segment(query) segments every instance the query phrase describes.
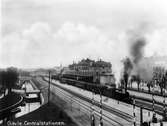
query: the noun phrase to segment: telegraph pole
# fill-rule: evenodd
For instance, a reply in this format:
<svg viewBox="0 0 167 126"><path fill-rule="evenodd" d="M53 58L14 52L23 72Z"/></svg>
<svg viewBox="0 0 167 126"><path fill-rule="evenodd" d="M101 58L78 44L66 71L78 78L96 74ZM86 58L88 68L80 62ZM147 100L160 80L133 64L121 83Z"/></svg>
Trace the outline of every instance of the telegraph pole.
<svg viewBox="0 0 167 126"><path fill-rule="evenodd" d="M154 87L156 83L156 79L155 82L153 86L152 97L152 99L153 103L152 101L153 113L152 122L155 123L157 123L157 120L155 110L155 105L154 92Z"/></svg>
<svg viewBox="0 0 167 126"><path fill-rule="evenodd" d="M92 105L91 110L92 108L91 117L91 126L95 126L95 121L94 108L93 109L94 105L93 107L94 103L94 91L92 89Z"/></svg>
<svg viewBox="0 0 167 126"><path fill-rule="evenodd" d="M101 91L100 91L100 123L99 126L103 126L103 118L102 118L102 94ZM100 89L99 89L100 90Z"/></svg>
<svg viewBox="0 0 167 126"><path fill-rule="evenodd" d="M140 125L142 126L143 122L143 109L141 105L140 110Z"/></svg>
<svg viewBox="0 0 167 126"><path fill-rule="evenodd" d="M135 107L135 95L133 98L133 110L134 122L134 126L136 126L136 120Z"/></svg>
<svg viewBox="0 0 167 126"><path fill-rule="evenodd" d="M50 69L49 71L49 78L48 85L49 83L48 88L48 103L49 105L50 95L50 78L51 80L50 73Z"/></svg>
<svg viewBox="0 0 167 126"><path fill-rule="evenodd" d="M166 121L167 121L166 110L166 98L165 89L164 87L164 91L163 95L164 93L163 97L164 95L163 106L163 114L164 112L163 120Z"/></svg>

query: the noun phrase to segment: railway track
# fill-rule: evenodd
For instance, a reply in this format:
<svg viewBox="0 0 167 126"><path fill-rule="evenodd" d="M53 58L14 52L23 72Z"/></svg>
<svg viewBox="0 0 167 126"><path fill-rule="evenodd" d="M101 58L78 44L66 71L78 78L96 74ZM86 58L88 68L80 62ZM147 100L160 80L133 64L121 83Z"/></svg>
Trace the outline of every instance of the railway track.
<svg viewBox="0 0 167 126"><path fill-rule="evenodd" d="M136 101L135 102L137 107L141 107L147 110L152 111L153 111L152 106L153 106L152 103L145 101L139 100L141 99L136 99ZM158 114L161 115L165 114L163 112L163 107L161 105L155 104L154 108L155 107L154 111Z"/></svg>
<svg viewBox="0 0 167 126"><path fill-rule="evenodd" d="M11 111L15 109L22 104L23 101L23 97L17 94L12 93L11 96L8 97L8 96L1 101L0 106L1 104L0 109L0 120L7 117L11 115L13 113ZM15 102L9 102L9 99L11 101L11 99L15 99L16 100L12 100Z"/></svg>
<svg viewBox="0 0 167 126"><path fill-rule="evenodd" d="M111 114L113 114L122 119L126 121L127 122L133 122L133 116L130 115L117 109L111 107L103 104L102 108L104 108L102 109L110 113ZM70 93L71 94L72 94L80 99L81 99L89 103L91 103L91 99L79 94L67 89L55 84L56 83L50 83L53 85L63 90L65 90L65 91ZM107 118L114 121L115 122L117 122L117 125L115 126L118 126L118 124L121 126L121 125L124 126L124 125L121 124L119 120L119 122L115 120L114 120L108 116L104 115L102 115L107 117L105 118ZM100 103L96 101L93 103L95 103L94 105L99 108L100 107ZM43 78L44 81L48 81L47 80ZM90 106L89 107L90 109Z"/></svg>
<svg viewBox="0 0 167 126"><path fill-rule="evenodd" d="M71 101L75 102L76 103L81 106L82 106L82 109L86 109L85 110L90 112L91 110L91 108L89 104L84 103L84 101L81 101L82 99L77 98L73 96L67 92L62 89L61 89L54 85L51 85L55 87L54 90L56 87L56 92L54 92L55 94L59 96L60 94L61 98L67 102L68 101L71 105ZM106 118L103 118L104 120L112 124L112 126L123 126L122 124L105 115L102 116ZM39 80L39 78L37 82L36 80L36 83L44 83L43 80ZM100 116L100 114L96 109L95 114L98 116ZM110 120L110 121L108 120L109 118Z"/></svg>
<svg viewBox="0 0 167 126"><path fill-rule="evenodd" d="M153 103L152 99L148 98L146 98L139 96L135 96L136 103L135 104L137 107L141 107L147 110L152 111L152 101ZM163 116L164 114L163 110L163 106L164 106L162 102L155 100L155 112L158 114ZM85 82L84 83L86 83L90 85L92 83ZM69 79L67 80L73 81L75 80ZM79 81L78 80L79 83L83 83L84 82ZM131 95L129 96L134 97L134 95ZM123 118L125 117L123 116L122 116ZM77 82L76 80L74 81Z"/></svg>
<svg viewBox="0 0 167 126"><path fill-rule="evenodd" d="M60 88L53 84L53 86L57 89L56 91L56 95L58 95L58 93L59 93L61 97L64 96L63 98L65 98L65 100L70 102L73 101L80 105L81 106L83 106L81 107L87 111L91 112L92 111L91 106L91 104L87 102L86 104L85 101L84 101L78 97L73 97L75 96L71 97L73 96L69 93ZM121 122L115 120L107 115L104 115L103 113L103 119L111 124L113 125L111 126L124 126L124 125L120 123ZM95 110L95 114L99 117L100 116L100 112L97 110ZM41 82L39 83L43 83L42 80L37 80Z"/></svg>
<svg viewBox="0 0 167 126"><path fill-rule="evenodd" d="M72 101L78 104L87 111L92 111L91 108L91 104L90 106L87 102L87 104L83 101L81 100L83 99L76 98L71 96L63 91L57 90L56 91L57 96L59 92L60 97L61 96L65 96L64 97L66 100L67 101L71 102ZM112 123L113 126L124 126L124 125L108 116L109 115L104 115L103 113L103 119L108 122L111 123ZM96 115L100 117L100 112L96 109L94 109Z"/></svg>

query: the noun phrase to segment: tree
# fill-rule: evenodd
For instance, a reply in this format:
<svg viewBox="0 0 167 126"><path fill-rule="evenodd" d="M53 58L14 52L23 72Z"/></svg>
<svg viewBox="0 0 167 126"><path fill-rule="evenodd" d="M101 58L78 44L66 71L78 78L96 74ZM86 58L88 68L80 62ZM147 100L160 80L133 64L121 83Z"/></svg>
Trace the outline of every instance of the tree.
<svg viewBox="0 0 167 126"><path fill-rule="evenodd" d="M164 77L164 87L166 90L167 84L167 72L166 70Z"/></svg>
<svg viewBox="0 0 167 126"><path fill-rule="evenodd" d="M10 94L11 92L11 90L15 85L18 80L18 77L19 75L16 68L12 67L8 68L7 67L5 79L5 84L9 91Z"/></svg>
<svg viewBox="0 0 167 126"><path fill-rule="evenodd" d="M3 90L2 77L2 71L0 71L0 95L2 91Z"/></svg>
<svg viewBox="0 0 167 126"><path fill-rule="evenodd" d="M162 76L159 81L159 85L161 90L161 95L163 95L163 90L165 87L165 75L162 75Z"/></svg>
<svg viewBox="0 0 167 126"><path fill-rule="evenodd" d="M131 78L131 83L134 82L138 83L137 84L138 89L139 91L139 87L140 85L141 79L139 75L132 75Z"/></svg>
<svg viewBox="0 0 167 126"><path fill-rule="evenodd" d="M148 81L147 83L148 91L150 92L151 85L151 81Z"/></svg>
<svg viewBox="0 0 167 126"><path fill-rule="evenodd" d="M125 92L127 92L127 88L128 80L129 76L128 73L124 72L124 77L123 75L124 80L125 90Z"/></svg>
<svg viewBox="0 0 167 126"><path fill-rule="evenodd" d="M153 71L153 80L156 80L157 83L156 84L160 87L161 95L163 94L163 88L165 88L165 68L160 66L159 67L155 67Z"/></svg>
<svg viewBox="0 0 167 126"><path fill-rule="evenodd" d="M131 75L130 84L131 82L131 89L132 87L132 83L136 81L136 75Z"/></svg>
<svg viewBox="0 0 167 126"><path fill-rule="evenodd" d="M138 85L138 90L139 92L139 88L141 80L141 79L139 75L137 75L136 77L137 87Z"/></svg>
<svg viewBox="0 0 167 126"><path fill-rule="evenodd" d="M4 70L0 71L0 82L2 86L2 91L4 92L4 96L5 96L6 84L6 79L7 81L6 76L6 72L7 71Z"/></svg>

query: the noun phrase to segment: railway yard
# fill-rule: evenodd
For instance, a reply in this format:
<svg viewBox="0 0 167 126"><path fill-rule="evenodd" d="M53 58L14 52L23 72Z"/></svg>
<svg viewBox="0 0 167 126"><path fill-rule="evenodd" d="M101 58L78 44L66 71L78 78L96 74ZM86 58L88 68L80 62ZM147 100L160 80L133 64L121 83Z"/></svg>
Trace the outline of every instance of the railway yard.
<svg viewBox="0 0 167 126"><path fill-rule="evenodd" d="M90 116L91 114L93 109L96 116L97 116L97 120L100 120L100 96L96 94L96 96L94 93L94 101L92 105L92 92L86 91L82 89L76 88L76 87L65 84L62 85L61 83L57 81L53 81L51 86L51 90L52 92L54 87L57 88L53 91L56 93L60 95L61 93L62 97L62 98L66 99L72 106L76 104L76 105L80 106L80 109L85 108L89 114L87 115ZM104 95L103 97L103 115L104 122L110 122L110 125L123 125L121 126L128 125L133 125L134 121L133 112L133 105L130 105L113 99L107 98ZM143 116L144 120L143 121L149 122L152 118L152 112L151 110L146 108L147 109L143 109ZM140 112L140 108L138 107L135 108L136 115L136 119L135 121L137 125L140 125L140 119L141 121ZM44 83L44 81L48 83L48 79L46 77L43 81L42 78L37 81L40 81L42 83ZM160 121L162 118L162 116L158 114L156 116ZM138 106L142 103L138 103L137 101L136 106Z"/></svg>

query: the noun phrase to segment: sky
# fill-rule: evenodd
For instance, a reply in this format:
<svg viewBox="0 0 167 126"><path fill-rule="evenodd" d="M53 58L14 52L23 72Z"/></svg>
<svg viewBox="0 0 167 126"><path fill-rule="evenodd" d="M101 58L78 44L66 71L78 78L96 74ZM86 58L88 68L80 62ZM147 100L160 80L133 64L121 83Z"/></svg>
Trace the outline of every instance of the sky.
<svg viewBox="0 0 167 126"><path fill-rule="evenodd" d="M146 38L147 43L144 49L144 56L149 57L149 56L160 55L162 56L167 54L167 7L167 0L1 0L1 31L0 54L0 67L16 66L22 68L49 67L57 66L61 64L65 66L73 62L77 62L83 58L91 58L95 60L102 59L112 63L115 69L119 69L122 58L129 56L129 34L140 34Z"/></svg>

